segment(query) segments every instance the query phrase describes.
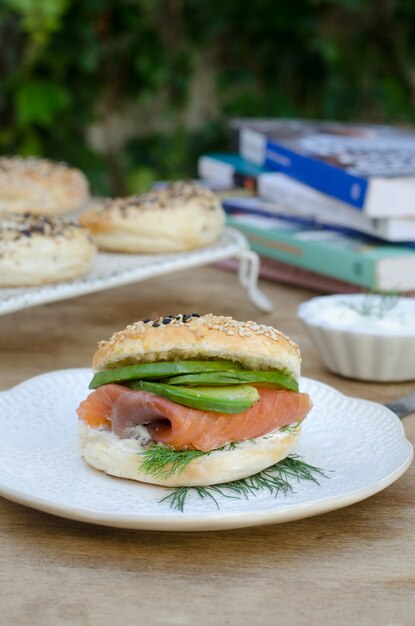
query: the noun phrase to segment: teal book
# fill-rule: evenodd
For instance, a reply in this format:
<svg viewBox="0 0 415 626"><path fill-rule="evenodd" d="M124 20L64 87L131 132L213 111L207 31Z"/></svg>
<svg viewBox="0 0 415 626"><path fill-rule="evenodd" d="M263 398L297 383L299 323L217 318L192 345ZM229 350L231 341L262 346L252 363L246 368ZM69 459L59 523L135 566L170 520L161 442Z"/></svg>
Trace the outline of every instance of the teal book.
<svg viewBox="0 0 415 626"><path fill-rule="evenodd" d="M237 229L245 234L253 250L262 256L283 261L294 266L303 268L366 288L387 291L409 291L415 289L415 249L401 245L380 244L371 242L364 238L351 237L343 233L314 229L261 216L235 215L227 215L227 224Z"/></svg>
<svg viewBox="0 0 415 626"><path fill-rule="evenodd" d="M234 186L252 190L256 190L257 186L257 180L259 175L270 171L268 168L255 165L244 159L237 154L229 153L210 153L201 156L198 160L198 176L202 179L209 181L220 182L230 187Z"/></svg>

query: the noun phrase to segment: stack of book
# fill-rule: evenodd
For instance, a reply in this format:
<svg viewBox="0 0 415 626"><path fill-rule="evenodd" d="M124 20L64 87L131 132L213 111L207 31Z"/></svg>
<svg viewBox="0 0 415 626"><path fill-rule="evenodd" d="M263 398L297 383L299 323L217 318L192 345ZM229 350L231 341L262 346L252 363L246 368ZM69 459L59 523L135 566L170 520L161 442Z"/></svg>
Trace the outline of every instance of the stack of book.
<svg viewBox="0 0 415 626"><path fill-rule="evenodd" d="M267 277L324 291L345 291L372 290L410 292L415 291L415 132L383 126L297 120L260 120L240 119L231 124L235 148L233 153L203 155L198 161L198 174L201 179L212 185L241 187L251 191L249 196L228 196L223 202L229 224L243 231L253 247L263 258L262 273Z"/></svg>

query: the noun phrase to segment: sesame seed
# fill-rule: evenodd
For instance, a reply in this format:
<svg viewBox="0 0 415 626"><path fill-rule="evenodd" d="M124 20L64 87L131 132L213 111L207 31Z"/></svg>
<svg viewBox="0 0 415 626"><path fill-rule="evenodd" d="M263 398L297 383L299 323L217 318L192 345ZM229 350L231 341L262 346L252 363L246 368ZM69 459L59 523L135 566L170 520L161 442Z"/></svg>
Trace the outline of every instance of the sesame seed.
<svg viewBox="0 0 415 626"><path fill-rule="evenodd" d="M144 194L120 198L106 199L95 204L92 210L99 213L116 210L123 216L129 213L136 213L138 212L171 209L182 209L188 207L192 211L194 206L193 200L196 200L199 207L205 210L217 209L219 205L216 195L208 188L197 183L186 181L176 181L165 186L153 189Z"/></svg>
<svg viewBox="0 0 415 626"><path fill-rule="evenodd" d="M19 214L7 212L3 212L1 217L0 226L0 247L6 249L10 242L18 241L18 239L25 240L29 239L34 235L45 236L53 238L59 238L72 239L82 231L81 227L67 219L59 217L50 217L27 214Z"/></svg>
<svg viewBox="0 0 415 626"><path fill-rule="evenodd" d="M277 342L284 340L288 341L290 346L296 351L298 356L300 356L298 346L284 335L272 327L256 323L251 320L247 322L240 322L228 316L218 316L211 314L202 315L196 314L179 314L175 316L166 316L157 318L150 326L157 327L171 323L177 327L187 324L190 331L196 328L198 332L205 329L213 330L231 336L238 335L243 342L245 338L254 337L264 337L267 341ZM113 335L108 342L104 342L100 344L113 346L116 342L121 340L121 335L130 338L140 337L146 330L145 324L152 320L144 320L129 325L125 330Z"/></svg>
<svg viewBox="0 0 415 626"><path fill-rule="evenodd" d="M23 157L16 156L12 157L0 157L0 188L7 188L8 192L18 193L18 191L36 189L39 184L42 185L43 180L51 181L51 179L57 184L64 186L67 194L76 196L85 196L88 186L86 179L81 171L70 167L63 163L32 157Z"/></svg>

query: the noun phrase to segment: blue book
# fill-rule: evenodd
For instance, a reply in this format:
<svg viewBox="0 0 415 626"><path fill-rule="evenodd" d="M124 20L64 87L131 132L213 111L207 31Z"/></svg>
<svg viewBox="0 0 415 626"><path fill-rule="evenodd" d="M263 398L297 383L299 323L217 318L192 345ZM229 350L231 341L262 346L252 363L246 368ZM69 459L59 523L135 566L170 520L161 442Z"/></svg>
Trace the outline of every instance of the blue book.
<svg viewBox="0 0 415 626"><path fill-rule="evenodd" d="M239 152L242 157L258 166L281 172L370 216L382 218L415 216L415 132L383 126L300 120L246 120L234 120L232 127L239 139Z"/></svg>

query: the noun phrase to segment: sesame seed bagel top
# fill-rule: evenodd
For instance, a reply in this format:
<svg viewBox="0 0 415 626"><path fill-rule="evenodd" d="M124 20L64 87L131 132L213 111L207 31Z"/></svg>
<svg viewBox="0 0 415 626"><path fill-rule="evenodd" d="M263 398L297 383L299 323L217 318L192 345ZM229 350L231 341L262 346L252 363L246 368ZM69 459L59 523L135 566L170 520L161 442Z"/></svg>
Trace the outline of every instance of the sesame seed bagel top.
<svg viewBox="0 0 415 626"><path fill-rule="evenodd" d="M109 369L138 363L173 360L230 360L236 362L249 369L273 370L287 368L297 379L300 374L301 356L298 346L282 333L270 326L258 324L252 321L240 322L228 317L209 314L201 316L197 314L187 315L181 314L174 316L167 316L152 320L137 321L114 335L107 341L100 342L98 349L93 358L93 367L97 370Z"/></svg>
<svg viewBox="0 0 415 626"><path fill-rule="evenodd" d="M39 236L54 238L72 238L81 234L89 234L84 228L68 219L60 217L42 216L29 213L24 213L2 212L0 223L0 247L19 240Z"/></svg>
<svg viewBox="0 0 415 626"><path fill-rule="evenodd" d="M57 215L77 209L89 199L89 183L81 171L65 164L33 157L21 157L17 156L9 157L0 157L0 211L11 211L19 213L29 212L41 215Z"/></svg>
<svg viewBox="0 0 415 626"><path fill-rule="evenodd" d="M162 211L162 214L187 205L193 206L194 201L200 210L212 211L220 207L220 203L216 195L210 189L199 184L188 181L175 181L160 188L156 188L140 195L124 197L125 198L108 198L94 201L90 209L87 210L84 215L89 214L101 215L110 214L116 212L121 216L126 218L134 216L138 213L143 214L147 212L153 213L157 210Z"/></svg>
<svg viewBox="0 0 415 626"><path fill-rule="evenodd" d="M28 214L21 214L5 212L0 215L0 287L28 287L61 281L76 277L84 273L89 269L97 249L90 239L88 231L76 224L58 217L52 217Z"/></svg>

